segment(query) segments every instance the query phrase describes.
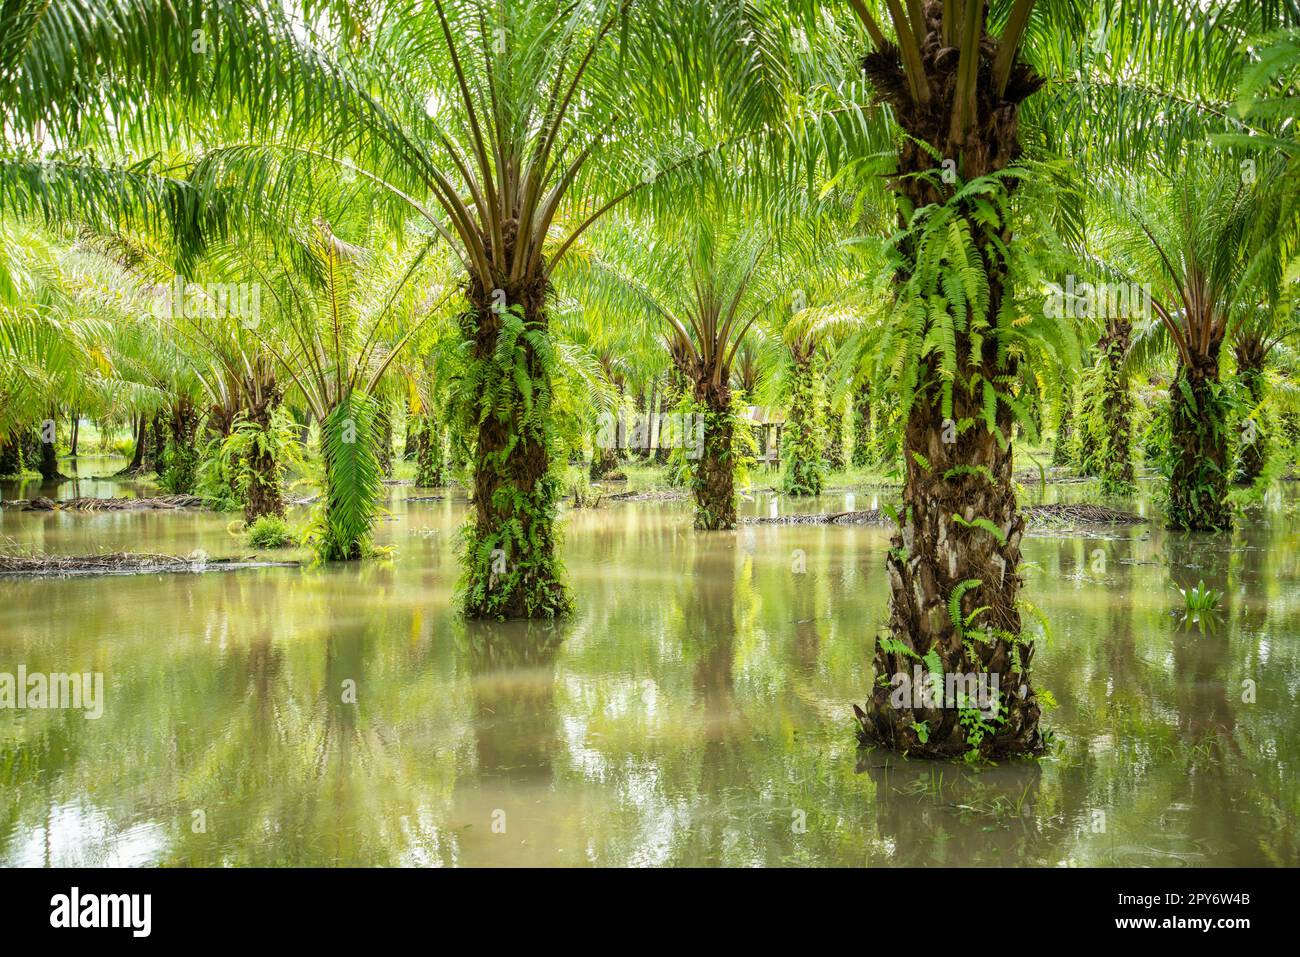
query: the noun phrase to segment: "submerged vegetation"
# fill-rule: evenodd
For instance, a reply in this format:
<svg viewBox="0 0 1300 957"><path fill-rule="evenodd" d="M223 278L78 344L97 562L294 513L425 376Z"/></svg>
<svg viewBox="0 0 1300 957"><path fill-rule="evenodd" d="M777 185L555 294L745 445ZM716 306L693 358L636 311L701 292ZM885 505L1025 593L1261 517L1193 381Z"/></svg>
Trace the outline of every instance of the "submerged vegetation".
<svg viewBox="0 0 1300 957"><path fill-rule="evenodd" d="M857 715L862 742L920 756L993 760L1048 752L1035 659L1042 626L1027 585L1022 467L1049 459L1115 505L1154 485L1169 529L1228 535L1246 508L1295 471L1300 450L1300 368L1294 307L1300 286L1300 148L1295 123L1300 18L1293 3L1163 0L1134 5L1113 0L794 0L397 0L380 4L17 0L0 11L0 104L0 474L59 480L61 464L85 456L83 428L127 460L123 474L242 516L254 548L310 547L319 562L358 562L378 556L385 484L406 480L468 499L458 539L457 609L466 620L569 617L579 601L565 571L564 510L598 510L613 482L647 471L691 495L695 536L743 535L737 509L765 483L783 499L817 499L851 474L902 485L888 505L888 613ZM998 688L989 707L894 699L890 677L920 671L933 681L978 672ZM1190 614L1212 611L1222 596L1202 586L1182 591ZM301 535L286 515L295 500L312 506Z"/></svg>

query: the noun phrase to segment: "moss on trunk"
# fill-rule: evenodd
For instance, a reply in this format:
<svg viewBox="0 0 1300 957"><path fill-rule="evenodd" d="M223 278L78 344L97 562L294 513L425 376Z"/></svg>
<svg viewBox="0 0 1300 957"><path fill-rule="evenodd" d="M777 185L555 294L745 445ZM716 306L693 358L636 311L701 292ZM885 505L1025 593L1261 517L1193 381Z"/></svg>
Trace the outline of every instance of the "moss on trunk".
<svg viewBox="0 0 1300 957"><path fill-rule="evenodd" d="M1262 407L1265 396L1265 384L1264 369L1267 353L1263 339L1259 335L1241 334L1233 345L1239 381L1244 390L1247 406L1241 425L1237 454L1235 480L1242 484L1253 484L1263 473L1269 456L1269 438Z"/></svg>
<svg viewBox="0 0 1300 957"><path fill-rule="evenodd" d="M1097 385L1099 389L1097 408L1100 423L1097 456L1097 472L1100 478L1102 493L1110 495L1128 495L1136 489L1132 449L1132 425L1133 403L1128 379L1122 366L1131 339L1131 322L1126 319L1110 319L1099 344Z"/></svg>
<svg viewBox="0 0 1300 957"><path fill-rule="evenodd" d="M874 463L871 392L869 383L862 383L854 393L853 414L853 433L852 464L858 468L866 468Z"/></svg>
<svg viewBox="0 0 1300 957"><path fill-rule="evenodd" d="M993 758L1043 752L1038 699L1029 679L1035 645L1022 628L1019 565L1024 521L1016 506L1010 438L1015 421L1005 402L996 402L990 431L981 400L966 389L953 387L950 410L932 384L944 381L942 358L933 351L922 360L905 429L903 508L886 565L890 586L890 634L876 643L874 684L865 711L858 709L861 740L921 756ZM1015 63L1004 91L996 91L991 81L998 40L985 34L980 37L969 126L955 125L958 52L942 41L942 4L927 4L920 58L931 90L928 106L913 101L897 47L887 45L864 58L865 73L909 135L901 144L893 187L901 194L900 225L908 229L910 211L949 200L944 180L934 174L938 157L956 158L958 175L967 181L1004 169L1018 158L1018 104L1042 85L1029 67ZM915 667L940 680L958 674L980 679L997 692L989 717L957 701L900 700L901 675L913 675ZM1009 226L991 234L986 220L967 217L971 235L983 255L989 288L987 315L998 315L1006 276L1004 250L1013 242ZM1014 359L999 358L997 336L984 336L975 352L966 327L956 332L957 382L971 381L976 371L1017 381Z"/></svg>
<svg viewBox="0 0 1300 957"><path fill-rule="evenodd" d="M1219 380L1219 354L1222 343L1213 343L1209 355L1190 365L1180 363L1169 393L1168 442L1161 466L1168 483L1167 519L1171 528L1183 530L1223 530L1233 526L1232 510L1227 500L1229 459L1227 419L1229 404L1226 388Z"/></svg>
<svg viewBox="0 0 1300 957"><path fill-rule="evenodd" d="M446 482L445 471L446 463L444 451L444 437L433 414L425 413L420 416L416 425L418 431L415 437L417 469L415 480L416 485L422 487L441 487Z"/></svg>
<svg viewBox="0 0 1300 957"><path fill-rule="evenodd" d="M1062 387L1057 407L1056 427L1051 460L1052 466L1063 466L1071 464L1074 439L1074 405L1072 389L1067 385Z"/></svg>
<svg viewBox="0 0 1300 957"><path fill-rule="evenodd" d="M197 446L197 433L199 421L199 414L192 401L185 396L175 402L167 419L168 432L163 444L163 452L158 464L160 469L160 484L168 491L174 494L189 494L194 491L199 463L199 452Z"/></svg>
<svg viewBox="0 0 1300 957"><path fill-rule="evenodd" d="M793 374L789 413L784 434L782 492L794 496L817 496L822 491L826 466L823 455L823 404L820 380L815 361L815 348L809 344L797 343L792 346Z"/></svg>
<svg viewBox="0 0 1300 957"><path fill-rule="evenodd" d="M246 521L250 523L265 515L283 516L285 512L280 467L274 455L275 443L271 437L274 415L280 399L278 390L273 386L264 391L261 400L248 409L247 420L263 434L263 440L252 442L245 466L248 473L244 513Z"/></svg>
<svg viewBox="0 0 1300 957"><path fill-rule="evenodd" d="M722 530L736 528L735 468L736 461L735 440L735 423L731 407L732 395L725 375L716 383L711 375L707 375L695 383L694 398L698 408L696 414L703 416L702 443L699 458L693 463L691 487L696 506L694 527L701 530Z"/></svg>
<svg viewBox="0 0 1300 957"><path fill-rule="evenodd" d="M535 277L499 290L485 288L474 281L468 290L471 307L460 317L461 334L470 346L471 364L466 379L475 384L459 405L460 426L473 436L472 489L473 509L463 533L462 608L469 618L543 618L568 614L572 600L562 580L562 566L558 558L556 521L561 482L551 469L557 441L553 429L551 382L555 359L545 311L546 284Z"/></svg>

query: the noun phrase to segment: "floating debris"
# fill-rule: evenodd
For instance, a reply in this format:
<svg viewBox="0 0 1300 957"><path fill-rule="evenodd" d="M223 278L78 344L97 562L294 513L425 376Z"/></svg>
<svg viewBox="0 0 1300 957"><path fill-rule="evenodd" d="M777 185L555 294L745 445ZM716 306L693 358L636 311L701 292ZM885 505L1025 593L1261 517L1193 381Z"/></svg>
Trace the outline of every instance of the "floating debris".
<svg viewBox="0 0 1300 957"><path fill-rule="evenodd" d="M1126 525L1147 524L1150 520L1134 513L1097 505L1083 503L1077 504L1058 503L1054 504L1027 506L1021 509L1029 525L1052 526L1078 524L1101 525Z"/></svg>
<svg viewBox="0 0 1300 957"><path fill-rule="evenodd" d="M609 494L604 496L607 500L614 501L634 502L649 501L674 501L685 500L688 496L688 492L681 490L647 490L645 491L628 491Z"/></svg>
<svg viewBox="0 0 1300 957"><path fill-rule="evenodd" d="M29 511L83 511L166 510L206 507L202 497L190 495L169 495L149 498L120 498L86 497L57 501L44 497L29 499L16 499L3 502L4 506Z"/></svg>
<svg viewBox="0 0 1300 957"><path fill-rule="evenodd" d="M774 517L745 517L740 520L740 524L765 525L814 525L818 524L861 525L883 525L891 523L889 517L876 509L828 513L790 514Z"/></svg>
<svg viewBox="0 0 1300 957"><path fill-rule="evenodd" d="M0 555L0 576L46 576L65 577L79 575L199 572L269 567L298 567L301 563L294 561L268 561L232 558L211 558L201 554L186 557L147 553L123 553L119 552L85 556L42 555L38 554L16 555Z"/></svg>
<svg viewBox="0 0 1300 957"><path fill-rule="evenodd" d="M1074 525L1131 525L1148 523L1149 519L1133 513L1096 505L1059 503L1057 504L1024 506L1021 510L1029 526L1062 528ZM889 525L894 521L879 509L832 513L790 514L774 517L744 517L739 524L752 525L814 525L823 524L852 525Z"/></svg>

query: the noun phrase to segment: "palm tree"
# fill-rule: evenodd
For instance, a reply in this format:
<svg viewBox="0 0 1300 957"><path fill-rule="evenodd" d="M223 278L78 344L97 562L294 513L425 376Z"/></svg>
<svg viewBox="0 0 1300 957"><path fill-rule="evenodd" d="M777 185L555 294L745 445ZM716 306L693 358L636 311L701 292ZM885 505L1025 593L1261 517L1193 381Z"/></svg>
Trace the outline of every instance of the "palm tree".
<svg viewBox="0 0 1300 957"><path fill-rule="evenodd" d="M1230 161L1192 157L1160 189L1143 188L1131 180L1112 194L1111 215L1119 233L1112 242L1131 266L1130 280L1138 270L1152 279L1151 306L1177 357L1177 369L1169 393L1168 446L1160 464L1168 484L1167 520L1172 527L1184 529L1224 529L1233 523L1226 490L1230 479L1230 396L1220 377L1221 349L1236 327L1263 302L1275 302L1279 293L1288 232L1295 227L1286 221L1286 206L1276 188L1276 169L1261 170L1257 179Z"/></svg>
<svg viewBox="0 0 1300 957"><path fill-rule="evenodd" d="M731 529L736 525L735 478L740 441L731 379L736 357L752 328L776 303L769 266L771 240L757 227L739 225L738 220L706 215L685 223L660 220L656 229L621 220L598 232L589 254L573 259L562 278L584 304L601 315L629 317L659 331L678 373L684 378L695 417L682 431L688 433L699 423L700 448L689 448L692 491L696 502L695 527L706 530ZM691 445L691 435L684 434L683 446Z"/></svg>
<svg viewBox="0 0 1300 957"><path fill-rule="evenodd" d="M794 315L783 331L789 358L789 412L785 433L781 489L785 494L795 496L817 496L821 493L827 467L825 443L826 421L826 400L823 380L825 361L822 351L824 328L812 317L820 315L817 311L805 307Z"/></svg>
<svg viewBox="0 0 1300 957"><path fill-rule="evenodd" d="M408 424L408 430L412 430L416 446L416 466L415 485L422 487L440 487L446 484L447 472L446 438L442 415L447 400L439 374L438 354L452 344L448 341L440 339L422 349L413 347L409 352L417 354L405 371L409 386L410 402L407 415L414 421Z"/></svg>
<svg viewBox="0 0 1300 957"><path fill-rule="evenodd" d="M1220 142L1259 154L1262 150L1277 150L1286 161L1277 187L1293 206L1300 201L1300 135L1294 126L1295 84L1300 75L1300 29L1291 28L1269 36L1256 57L1243 69L1237 109L1247 119L1281 124L1277 136L1264 136L1235 133L1218 138ZM1293 325L1294 281L1300 270L1300 252L1292 238L1291 261L1286 274L1293 281L1285 296L1286 308L1261 308L1247 312L1233 339L1238 373L1247 394L1248 410L1237 466L1237 480L1248 483L1256 480L1263 472L1268 456L1268 441L1259 412L1266 399L1264 367L1270 356L1295 330Z"/></svg>
<svg viewBox="0 0 1300 957"><path fill-rule="evenodd" d="M1041 751L1037 701L1026 677L1033 649L1023 638L1018 602L1021 529L1012 483L1011 432L1020 404L1005 384L1016 381L1025 347L1061 354L1072 331L1047 323L1017 321L1023 305L1014 300L1018 250L1013 242L1010 194L1020 177L1008 174L1019 160L1018 109L1043 83L1038 74L1018 57L1034 0L1015 0L999 35L992 34L983 1L888 4L896 39L888 41L863 2L852 4L873 42L862 69L905 133L891 184L898 198L902 234L895 246L901 357L899 382L905 414L905 478L900 528L887 564L891 588L891 641L877 643L876 670L881 675L908 674L911 659L937 654L928 670L997 672L1014 692L1003 696L996 730L973 741L955 709L894 708L888 684L876 687L861 718L864 738L921 754L1009 754ZM967 627L985 635L979 643L967 638Z"/></svg>
<svg viewBox="0 0 1300 957"><path fill-rule="evenodd" d="M300 234L277 240L263 236L263 245L250 260L264 288L270 314L251 331L292 382L307 409L319 423L324 485L321 513L315 523L317 552L325 560L356 559L369 550L382 477L379 396L386 371L453 294L450 290L433 299L417 288L423 282L437 285L438 265L429 255L436 238L416 233L406 242L385 238L380 226L375 249L342 240L328 221L318 215Z"/></svg>
<svg viewBox="0 0 1300 957"><path fill-rule="evenodd" d="M889 0L881 17L878 4L849 0L870 45L862 63L866 79L898 127L893 168L883 171L870 153L850 157L866 171L886 172L899 209L894 282L899 296L890 351L906 429L904 491L899 533L887 564L891 588L890 641L877 643L877 675L907 674L912 660L934 651L936 669L997 672L1016 693L1004 695L994 732L968 736L955 710L893 708L888 686L877 687L861 717L863 739L920 754L1013 754L1040 751L1039 708L1028 674L1033 645L1022 627L1019 567L1022 527L1013 492L1010 439L1015 421L1030 430L1032 397L1021 392L1028 352L1072 362L1074 332L1067 323L1047 321L1030 301L1016 301L1018 283L1033 282L1043 269L1031 264L1015 230L1027 206L1009 204L1030 171L1022 156L1020 119L1027 117L1033 145L1103 160L1131 155L1158 142L1175 155L1187 136L1200 137L1223 115L1186 91L1196 73L1229 88L1239 70L1247 27L1278 13L1240 4L1222 12L1209 39L1181 9L1135 18L1111 3L1075 4L1019 0L993 7L979 0ZM985 634L986 641L963 641L969 624Z"/></svg>
<svg viewBox="0 0 1300 957"><path fill-rule="evenodd" d="M283 485L284 471L296 451L281 413L282 387L276 375L275 361L254 332L260 321L260 283L250 282L264 263L250 261L258 247L243 239L209 247L202 259L191 262L188 276L177 271L178 252L164 236L118 230L92 240L123 271L122 286L139 286L140 307L115 337L115 347L121 352L128 332L139 340L128 351L145 370L157 364L159 356L172 356L171 380L186 382L186 392L171 388L168 437L163 447L162 483L173 492L189 492L202 480L209 500L222 507L242 507L248 523L263 515L284 515ZM199 442L199 426L205 418L208 441Z"/></svg>
<svg viewBox="0 0 1300 957"><path fill-rule="evenodd" d="M1243 412L1239 437L1235 478L1241 484L1253 484L1264 472L1270 453L1270 438L1265 419L1264 411L1269 399L1267 368L1271 356L1288 338L1300 332L1300 327L1294 323L1294 291L1288 301L1273 308L1263 305L1247 312L1234 331L1232 345L1238 381L1245 395L1246 407Z"/></svg>

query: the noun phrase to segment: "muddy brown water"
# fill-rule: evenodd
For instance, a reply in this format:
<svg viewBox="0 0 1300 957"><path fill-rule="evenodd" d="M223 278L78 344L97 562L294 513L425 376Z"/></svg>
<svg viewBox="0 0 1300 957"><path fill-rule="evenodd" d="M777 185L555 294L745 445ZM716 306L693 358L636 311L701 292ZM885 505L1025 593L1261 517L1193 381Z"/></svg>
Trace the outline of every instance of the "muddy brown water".
<svg viewBox="0 0 1300 957"><path fill-rule="evenodd" d="M1045 718L1061 745L1050 759L982 768L914 761L856 749L849 710L870 682L873 639L886 614L885 529L853 526L749 526L732 533L694 533L685 502L627 502L566 514L564 552L578 613L562 626L464 623L453 612L456 530L466 511L463 497L407 504L410 487L393 487L378 540L398 546L394 560L324 567L0 582L0 671L103 673L103 716L92 721L76 710L0 709L0 865L371 865L1299 865L1300 776L1300 527L1293 487L1283 487L1232 535L1179 537L1154 526L1091 530L1082 535L1040 529L1025 540L1030 597L1050 619L1052 637L1038 652L1036 682L1059 702ZM0 539L62 555L121 550L239 555L227 516L198 511L65 514L0 510ZM1174 586L1202 581L1225 592L1218 623L1204 633L1178 627ZM53 486L5 484L4 497L133 494L130 484L82 479ZM892 494L864 491L775 506L820 512L875 507ZM742 515L771 515L770 495L742 503ZM106 474L113 463L82 461L83 474ZM1047 500L1069 499L1078 488L1047 489ZM1152 514L1149 499L1120 504Z"/></svg>

